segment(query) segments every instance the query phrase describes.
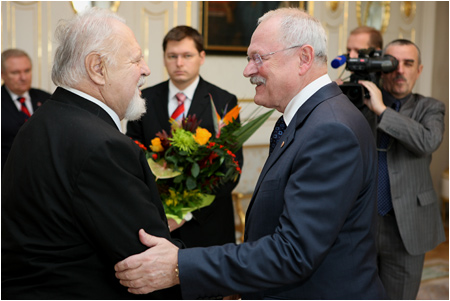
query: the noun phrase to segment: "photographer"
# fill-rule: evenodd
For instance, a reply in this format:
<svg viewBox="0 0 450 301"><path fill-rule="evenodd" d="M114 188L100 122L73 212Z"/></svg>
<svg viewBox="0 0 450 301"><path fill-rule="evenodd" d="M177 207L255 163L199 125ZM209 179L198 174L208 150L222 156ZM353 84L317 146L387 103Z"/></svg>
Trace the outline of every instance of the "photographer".
<svg viewBox="0 0 450 301"><path fill-rule="evenodd" d="M432 154L438 147L443 139L445 107L443 103L435 99L412 93L413 86L423 70L419 48L412 42L400 39L392 42L385 47L384 55L393 55L398 61L397 70L381 75L382 88L381 92L372 81L359 81L368 91L371 97L363 101L378 117L377 135L378 157L378 210L379 216L377 240L378 263L380 276L390 299L415 299L420 285L425 253L445 240L444 230L440 216L438 200L434 190L429 169Z"/></svg>

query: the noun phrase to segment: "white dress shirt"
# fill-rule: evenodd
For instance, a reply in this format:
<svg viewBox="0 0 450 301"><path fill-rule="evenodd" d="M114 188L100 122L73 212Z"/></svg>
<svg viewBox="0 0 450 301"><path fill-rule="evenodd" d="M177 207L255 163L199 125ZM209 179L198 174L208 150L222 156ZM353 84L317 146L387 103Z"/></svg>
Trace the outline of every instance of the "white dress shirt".
<svg viewBox="0 0 450 301"><path fill-rule="evenodd" d="M332 82L327 73L312 82L299 92L289 103L284 111L283 118L287 126L288 126L294 116L297 112L300 107L315 93L321 88L326 85Z"/></svg>
<svg viewBox="0 0 450 301"><path fill-rule="evenodd" d="M170 79L169 82L169 89L168 102L168 106L169 118L178 106L178 101L176 97L176 93L182 92L186 97L185 102L184 100L185 115L186 117L193 99L194 94L198 85L200 77L198 76L194 82L185 89L182 91L177 88Z"/></svg>

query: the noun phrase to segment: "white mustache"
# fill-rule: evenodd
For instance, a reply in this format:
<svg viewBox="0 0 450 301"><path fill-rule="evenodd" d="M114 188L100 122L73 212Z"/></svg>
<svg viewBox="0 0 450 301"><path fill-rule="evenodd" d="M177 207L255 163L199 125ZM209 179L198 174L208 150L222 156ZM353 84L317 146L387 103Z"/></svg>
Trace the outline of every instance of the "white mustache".
<svg viewBox="0 0 450 301"><path fill-rule="evenodd" d="M265 86L266 82L266 79L260 76L254 76L250 78L250 79L251 84L264 84Z"/></svg>
<svg viewBox="0 0 450 301"><path fill-rule="evenodd" d="M138 88L144 85L146 81L146 80L145 76L141 76L137 85Z"/></svg>

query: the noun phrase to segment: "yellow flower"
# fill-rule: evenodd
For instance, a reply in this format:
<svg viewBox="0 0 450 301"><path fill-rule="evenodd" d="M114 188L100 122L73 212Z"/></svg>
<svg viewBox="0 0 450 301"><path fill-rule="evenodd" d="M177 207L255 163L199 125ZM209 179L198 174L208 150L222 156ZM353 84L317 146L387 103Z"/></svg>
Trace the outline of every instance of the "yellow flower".
<svg viewBox="0 0 450 301"><path fill-rule="evenodd" d="M151 140L152 145L150 145L151 150L154 152L160 152L164 150L164 148L162 147L160 138L157 137Z"/></svg>
<svg viewBox="0 0 450 301"><path fill-rule="evenodd" d="M209 140L212 135L207 129L202 128L198 127L196 130L196 134L194 136L195 141L200 145L205 145Z"/></svg>
<svg viewBox="0 0 450 301"><path fill-rule="evenodd" d="M234 120L236 120L238 117L241 107L240 106L236 106L232 109L224 116L223 121L226 125L227 125Z"/></svg>

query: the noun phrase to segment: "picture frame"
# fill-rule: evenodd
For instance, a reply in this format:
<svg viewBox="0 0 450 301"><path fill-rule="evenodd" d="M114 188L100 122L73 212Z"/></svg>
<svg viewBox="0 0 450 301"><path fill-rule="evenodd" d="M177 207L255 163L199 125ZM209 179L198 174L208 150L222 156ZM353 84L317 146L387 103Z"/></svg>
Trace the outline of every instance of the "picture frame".
<svg viewBox="0 0 450 301"><path fill-rule="evenodd" d="M281 7L296 7L307 10L307 1L202 1L200 4L200 30L203 36L205 49L207 53L222 54L245 54L248 46L250 42L251 36L256 28L257 20L267 11Z"/></svg>

